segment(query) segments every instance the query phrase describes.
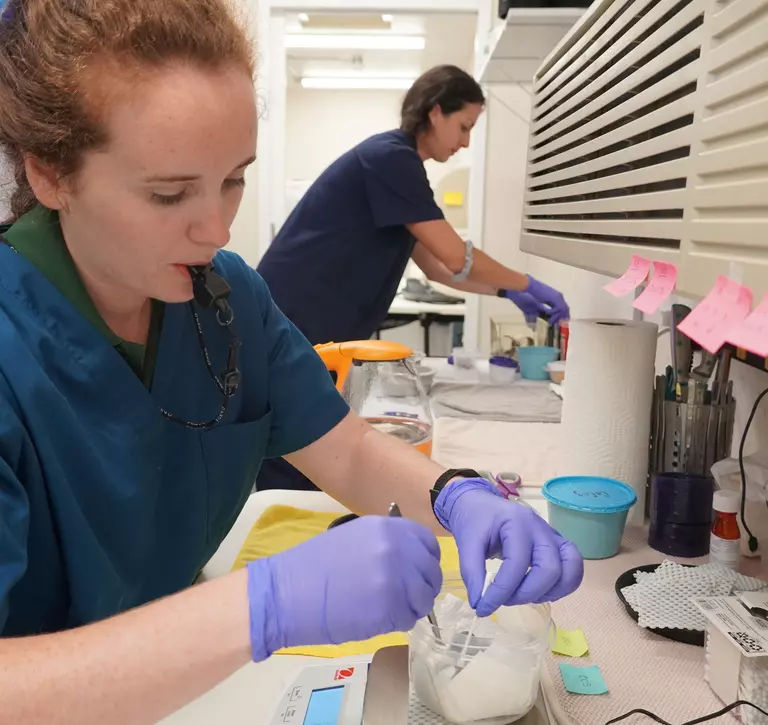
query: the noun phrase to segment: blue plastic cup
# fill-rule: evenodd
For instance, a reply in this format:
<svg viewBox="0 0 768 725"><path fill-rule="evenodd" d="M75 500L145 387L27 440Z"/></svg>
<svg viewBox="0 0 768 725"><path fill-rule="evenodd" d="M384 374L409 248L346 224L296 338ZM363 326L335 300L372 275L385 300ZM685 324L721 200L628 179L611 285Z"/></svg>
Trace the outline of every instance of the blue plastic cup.
<svg viewBox="0 0 768 725"><path fill-rule="evenodd" d="M612 557L619 552L629 510L637 502L637 496L631 487L614 479L590 476L567 476L548 480L542 488L542 492L548 503L548 517L550 525L564 537L575 544L585 559L603 559Z"/></svg>
<svg viewBox="0 0 768 725"><path fill-rule="evenodd" d="M559 348L542 346L524 346L517 349L517 356L520 367L521 376L526 379L537 380L549 380L549 375L547 365L557 359L558 359L560 352Z"/></svg>

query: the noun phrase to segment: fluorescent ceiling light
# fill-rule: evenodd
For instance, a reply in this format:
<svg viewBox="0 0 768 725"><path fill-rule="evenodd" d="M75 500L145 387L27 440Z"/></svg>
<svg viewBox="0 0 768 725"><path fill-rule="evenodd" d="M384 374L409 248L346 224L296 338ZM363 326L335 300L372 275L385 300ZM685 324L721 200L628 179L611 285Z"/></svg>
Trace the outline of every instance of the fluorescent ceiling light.
<svg viewBox="0 0 768 725"><path fill-rule="evenodd" d="M393 21L393 15L391 14L382 14L381 17L382 21L386 23L392 23Z"/></svg>
<svg viewBox="0 0 768 725"><path fill-rule="evenodd" d="M299 13L298 18L299 22L304 23L308 22L309 20L309 15L306 13Z"/></svg>
<svg viewBox="0 0 768 725"><path fill-rule="evenodd" d="M406 90L410 88L416 78L396 77L375 77L363 76L355 77L319 76L317 77L302 77L301 82L302 87L307 89L366 90Z"/></svg>
<svg viewBox="0 0 768 725"><path fill-rule="evenodd" d="M425 46L425 40L423 36L383 35L334 35L314 33L285 34L285 47L291 49L344 49L367 50L423 50Z"/></svg>

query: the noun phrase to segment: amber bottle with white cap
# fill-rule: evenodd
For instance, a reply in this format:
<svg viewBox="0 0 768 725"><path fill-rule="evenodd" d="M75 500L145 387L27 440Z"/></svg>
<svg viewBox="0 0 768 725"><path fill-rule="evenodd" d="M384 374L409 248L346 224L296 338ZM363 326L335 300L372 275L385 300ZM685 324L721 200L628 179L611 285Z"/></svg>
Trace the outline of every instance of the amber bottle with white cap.
<svg viewBox="0 0 768 725"><path fill-rule="evenodd" d="M715 491L713 499L714 519L711 533L709 559L711 563L717 563L739 571L740 543L741 534L737 518L740 500L738 493L731 491Z"/></svg>

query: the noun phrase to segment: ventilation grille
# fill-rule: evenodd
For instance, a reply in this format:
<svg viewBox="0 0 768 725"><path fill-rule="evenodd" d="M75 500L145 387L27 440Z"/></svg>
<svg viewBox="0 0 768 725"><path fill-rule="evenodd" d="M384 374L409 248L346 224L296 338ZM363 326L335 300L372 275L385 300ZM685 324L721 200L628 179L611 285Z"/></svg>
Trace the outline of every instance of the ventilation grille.
<svg viewBox="0 0 768 725"><path fill-rule="evenodd" d="M625 272L631 253L678 264L678 293L701 297L710 290L718 274L738 274L753 291L756 302L768 291L768 0L599 0L545 61L534 80L521 250L614 277Z"/></svg>
<svg viewBox="0 0 768 725"><path fill-rule="evenodd" d="M701 99L701 123L697 124L696 154L691 163L689 253L696 261L718 259L746 259L763 265L763 276L768 281L768 0L732 0L728 2L716 2L708 27L710 34L709 47L705 59Z"/></svg>
<svg viewBox="0 0 768 725"><path fill-rule="evenodd" d="M680 249L696 88L700 69L704 11L701 0L625 0L611 3L569 50L537 79L532 117L523 233L559 238Z"/></svg>

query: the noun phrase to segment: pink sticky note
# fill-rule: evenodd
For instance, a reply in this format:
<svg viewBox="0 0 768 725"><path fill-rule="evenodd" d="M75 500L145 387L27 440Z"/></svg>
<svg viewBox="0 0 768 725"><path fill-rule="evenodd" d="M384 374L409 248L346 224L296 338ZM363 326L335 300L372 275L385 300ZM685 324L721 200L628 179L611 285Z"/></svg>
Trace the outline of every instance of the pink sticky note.
<svg viewBox="0 0 768 725"><path fill-rule="evenodd" d="M726 340L734 345L763 357L768 357L768 293L761 302Z"/></svg>
<svg viewBox="0 0 768 725"><path fill-rule="evenodd" d="M633 307L647 314L651 314L657 311L663 302L669 298L676 286L677 268L674 264L657 261L653 261L653 267L654 273L648 285L633 303Z"/></svg>
<svg viewBox="0 0 768 725"><path fill-rule="evenodd" d="M734 329L742 323L749 313L752 303L752 293L748 288L720 274L714 286L707 296L685 317L678 327L681 332L700 344L705 349L714 354L718 351L727 340Z"/></svg>
<svg viewBox="0 0 768 725"><path fill-rule="evenodd" d="M604 289L616 297L621 297L632 291L646 280L651 266L651 261L643 257L634 254L631 258L630 265L626 272L618 279L604 286Z"/></svg>

